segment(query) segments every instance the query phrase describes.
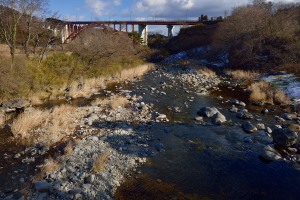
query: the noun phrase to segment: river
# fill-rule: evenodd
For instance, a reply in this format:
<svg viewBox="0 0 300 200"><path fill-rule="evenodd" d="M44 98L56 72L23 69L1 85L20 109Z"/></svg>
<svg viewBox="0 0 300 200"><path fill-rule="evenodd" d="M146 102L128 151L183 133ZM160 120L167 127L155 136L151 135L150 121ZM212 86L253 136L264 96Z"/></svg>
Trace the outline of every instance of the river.
<svg viewBox="0 0 300 200"><path fill-rule="evenodd" d="M263 147L272 143L272 139L263 131L259 131L253 134L247 134L240 127L243 120L235 118L235 114L227 110L231 105L230 100L237 99L245 101L249 110L255 117L251 121L255 123L261 122L274 129L274 115L283 111L277 106L275 112L263 116L259 111L263 108L249 105L242 86L233 88L223 85L212 87L210 95L198 95L199 88L176 78L184 74L193 73L192 69L170 66L162 69L148 73L137 81L132 83L112 86L108 89L115 93L126 90L132 95L143 96L143 101L148 104L153 104L154 109L160 113L165 113L170 122L153 122L149 131L153 139L149 141L149 156L146 164L132 171L114 194L116 199L298 199L300 192L300 172L291 165L283 161L267 161L259 157ZM22 164L20 160L16 160L12 157L17 150L9 147L14 147L14 143L8 143L4 137L0 139L7 149L2 148L0 152L4 156L1 160L2 164L0 169L1 173L2 191L20 184L19 179L23 176L31 176L34 171L29 172L30 165ZM205 124L196 123L194 119L199 109L204 106L217 107L226 117L228 122L220 126L212 125L207 119ZM90 100L82 99L77 101L75 105L88 105ZM9 186L4 184L11 182Z"/></svg>

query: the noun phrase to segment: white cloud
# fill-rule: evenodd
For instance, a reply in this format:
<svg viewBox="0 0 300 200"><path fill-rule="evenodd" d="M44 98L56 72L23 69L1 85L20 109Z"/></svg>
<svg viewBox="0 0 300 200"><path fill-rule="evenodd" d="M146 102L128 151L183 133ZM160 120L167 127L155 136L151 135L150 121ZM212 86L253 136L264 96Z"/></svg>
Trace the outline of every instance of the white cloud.
<svg viewBox="0 0 300 200"><path fill-rule="evenodd" d="M81 21L85 19L85 16L83 15L78 15L80 16L76 15L64 15L63 18L65 21Z"/></svg>
<svg viewBox="0 0 300 200"><path fill-rule="evenodd" d="M177 19L188 18L197 18L202 14L206 14L210 16L217 16L224 15L224 11L231 11L235 7L248 4L252 2L252 0L138 0L135 5L135 11L139 14L145 16L144 13L147 13L148 17L167 18L173 18ZM297 3L295 2L300 2L300 0L271 0L276 3L281 2L287 2L291 3L292 2Z"/></svg>
<svg viewBox="0 0 300 200"><path fill-rule="evenodd" d="M85 0L85 4L90 11L91 9L92 14L96 16L96 17L104 15L110 14L110 10L109 9L115 6L120 6L122 2L122 0L114 0L110 1L106 0Z"/></svg>

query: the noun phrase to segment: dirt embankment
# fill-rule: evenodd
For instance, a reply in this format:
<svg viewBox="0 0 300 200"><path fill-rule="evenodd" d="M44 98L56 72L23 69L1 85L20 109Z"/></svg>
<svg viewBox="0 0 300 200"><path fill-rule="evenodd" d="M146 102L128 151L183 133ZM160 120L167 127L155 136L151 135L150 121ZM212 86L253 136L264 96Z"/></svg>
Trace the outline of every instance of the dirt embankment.
<svg viewBox="0 0 300 200"><path fill-rule="evenodd" d="M182 28L179 33L178 36L174 37L166 46L167 50L171 52L172 53L178 53L178 52L187 50L195 48L202 46L205 46L211 44L213 40L213 36L216 30L217 30L218 24L212 24L214 25L196 26L195 26L187 28Z"/></svg>

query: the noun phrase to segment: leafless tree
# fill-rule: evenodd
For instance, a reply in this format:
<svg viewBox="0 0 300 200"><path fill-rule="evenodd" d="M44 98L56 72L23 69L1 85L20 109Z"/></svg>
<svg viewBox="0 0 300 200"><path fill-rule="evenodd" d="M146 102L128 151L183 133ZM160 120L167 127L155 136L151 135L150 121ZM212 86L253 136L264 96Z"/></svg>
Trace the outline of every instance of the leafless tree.
<svg viewBox="0 0 300 200"><path fill-rule="evenodd" d="M247 67L255 67L259 58L261 58L261 62L265 62L266 57L271 57L279 62L283 62L283 49L291 49L291 45L286 45L292 41L296 42L300 29L299 23L296 21L300 18L299 6L279 7L263 0L255 0L253 4L236 8L233 11L231 16L221 23L215 37L215 43L220 46L221 46L224 51L229 53L229 58L232 64Z"/></svg>
<svg viewBox="0 0 300 200"><path fill-rule="evenodd" d="M102 61L114 58L114 59L126 56L130 56L141 53L144 49L138 45L133 42L131 38L129 38L127 34L122 32L115 32L109 29L105 29L103 30L98 28L89 29L84 31L77 36L74 41L69 44L68 48L78 55L90 65L96 63L100 60Z"/></svg>
<svg viewBox="0 0 300 200"><path fill-rule="evenodd" d="M24 44L27 54L28 52L28 44L31 37L31 33L32 22L35 14L42 11L48 0L0 0L0 32L1 36L5 41L10 49L11 63L13 67L15 57L15 53L17 41L18 28L23 17L26 22L27 32L26 39Z"/></svg>

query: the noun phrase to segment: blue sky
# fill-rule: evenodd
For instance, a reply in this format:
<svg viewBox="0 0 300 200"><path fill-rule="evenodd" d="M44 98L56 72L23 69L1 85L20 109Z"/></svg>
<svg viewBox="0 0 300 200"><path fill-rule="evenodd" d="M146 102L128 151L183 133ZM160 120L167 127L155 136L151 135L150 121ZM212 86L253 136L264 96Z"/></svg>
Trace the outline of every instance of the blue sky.
<svg viewBox="0 0 300 200"><path fill-rule="evenodd" d="M191 19L189 20L197 19L201 14L205 14L210 17L219 16L224 16L225 11L229 12L235 7L248 4L252 2L252 0L49 0L49 8L52 13L58 12L58 18L63 20L70 21L105 20L160 20L158 19L167 20L182 20ZM270 0L273 2L292 2L300 3L300 0Z"/></svg>
<svg viewBox="0 0 300 200"><path fill-rule="evenodd" d="M140 20L163 19L195 19L202 14L206 14L211 17L214 16L223 16L225 11L231 12L231 8L250 3L253 0L49 0L49 9L53 12L58 12L60 19L71 20L81 20L79 21L95 19L96 20ZM300 0L281 0L284 2L300 2ZM279 2L280 0L271 0L274 2Z"/></svg>

